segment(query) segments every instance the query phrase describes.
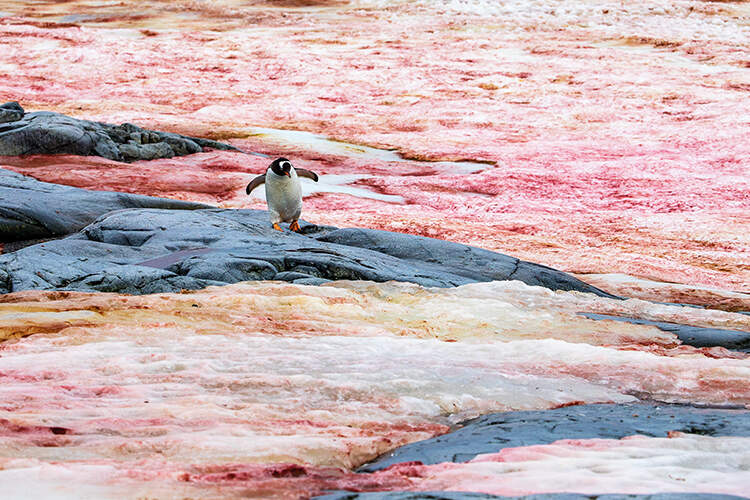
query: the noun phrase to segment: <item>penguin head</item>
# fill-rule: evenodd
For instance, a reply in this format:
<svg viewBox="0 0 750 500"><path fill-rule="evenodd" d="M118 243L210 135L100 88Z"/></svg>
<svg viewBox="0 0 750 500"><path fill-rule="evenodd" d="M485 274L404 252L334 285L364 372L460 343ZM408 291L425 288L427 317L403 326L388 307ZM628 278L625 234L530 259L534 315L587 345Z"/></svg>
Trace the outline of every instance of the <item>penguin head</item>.
<svg viewBox="0 0 750 500"><path fill-rule="evenodd" d="M291 173L292 165L288 159L282 157L274 160L269 167L276 175L283 176L291 177Z"/></svg>

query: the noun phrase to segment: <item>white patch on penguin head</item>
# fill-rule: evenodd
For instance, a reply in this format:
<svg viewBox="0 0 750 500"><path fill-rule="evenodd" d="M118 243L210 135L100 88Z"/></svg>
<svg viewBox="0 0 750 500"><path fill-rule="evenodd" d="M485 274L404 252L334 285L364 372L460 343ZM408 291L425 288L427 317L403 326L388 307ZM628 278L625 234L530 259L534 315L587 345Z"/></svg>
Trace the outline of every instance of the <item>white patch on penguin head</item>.
<svg viewBox="0 0 750 500"><path fill-rule="evenodd" d="M270 168L276 175L283 176L289 176L292 169L292 164L288 159L281 157L283 158L278 158L271 163Z"/></svg>

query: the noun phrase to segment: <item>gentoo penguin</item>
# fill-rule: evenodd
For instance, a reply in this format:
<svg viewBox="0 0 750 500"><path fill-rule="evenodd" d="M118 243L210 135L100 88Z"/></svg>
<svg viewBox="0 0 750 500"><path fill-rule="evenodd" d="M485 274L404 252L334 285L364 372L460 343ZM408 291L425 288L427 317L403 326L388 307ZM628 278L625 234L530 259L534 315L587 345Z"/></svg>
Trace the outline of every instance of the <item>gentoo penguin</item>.
<svg viewBox="0 0 750 500"><path fill-rule="evenodd" d="M290 161L285 158L277 158L270 165L265 173L254 178L245 189L248 195L258 186L265 183L265 190L269 216L274 229L282 231L279 222L290 222L289 229L296 232L300 232L298 221L301 213L302 205L301 185L299 177L305 177L317 182L318 178L317 174L309 170L293 167Z"/></svg>

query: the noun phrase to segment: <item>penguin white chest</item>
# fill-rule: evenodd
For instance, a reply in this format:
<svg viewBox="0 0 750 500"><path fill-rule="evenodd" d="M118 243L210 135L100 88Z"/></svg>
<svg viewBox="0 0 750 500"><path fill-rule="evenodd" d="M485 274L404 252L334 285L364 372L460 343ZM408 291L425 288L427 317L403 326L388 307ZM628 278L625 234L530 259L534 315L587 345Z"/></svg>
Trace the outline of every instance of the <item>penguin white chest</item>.
<svg viewBox="0 0 750 500"><path fill-rule="evenodd" d="M290 177L277 175L271 170L268 171L265 182L265 190L267 203L270 217L272 223L285 222L290 222L300 218L302 206L301 182L293 168L290 173Z"/></svg>

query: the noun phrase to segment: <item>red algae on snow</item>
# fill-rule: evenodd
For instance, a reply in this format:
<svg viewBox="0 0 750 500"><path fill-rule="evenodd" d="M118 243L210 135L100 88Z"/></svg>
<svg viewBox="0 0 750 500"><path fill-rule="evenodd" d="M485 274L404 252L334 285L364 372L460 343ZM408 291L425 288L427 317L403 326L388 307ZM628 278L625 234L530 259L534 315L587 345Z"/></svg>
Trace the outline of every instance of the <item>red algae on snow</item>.
<svg viewBox="0 0 750 500"><path fill-rule="evenodd" d="M67 155L52 156L40 155L24 157L0 157L0 166L48 182L88 189L124 192L208 203L217 203L227 199L236 197L238 192L243 191L248 177L268 167L262 161L239 153L220 155L216 152L194 154L187 158L164 159L138 162L128 165L99 157L83 157Z"/></svg>
<svg viewBox="0 0 750 500"><path fill-rule="evenodd" d="M567 0L476 2L429 0L410 2L368 0L303 4L213 2L211 6L186 2L154 2L137 8L113 5L105 9L87 0L33 4L5 2L8 17L0 18L0 68L14 77L3 82L0 93L28 108L61 111L83 118L122 122L227 140L239 146L285 156L325 175L349 176L350 189L316 193L306 201L305 216L315 222L403 231L473 244L578 273L621 273L651 279L743 291L750 279L747 266L750 201L750 121L749 87L750 12L745 4L648 1L633 4L600 0L583 3ZM241 189L249 174L263 171L263 161L234 153L217 152L127 166L74 158L4 160L2 164L40 179L102 189L123 190L219 204L226 207L264 207L258 199L246 199ZM280 141L270 129L303 130L348 143L350 154L295 139ZM400 151L409 161L391 161L374 152L356 153L361 144ZM430 161L462 159L487 161L475 173ZM367 192L386 196L362 198Z"/></svg>
<svg viewBox="0 0 750 500"><path fill-rule="evenodd" d="M37 492L66 490L64 477L76 477L99 498L136 498L147 494L161 498L240 496L255 489L284 499L335 488L362 490L466 488L479 465L453 466L399 466L370 476L348 471L400 445L444 433L457 421L493 411L554 408L581 403L634 401L633 393L666 402L750 405L750 360L746 356L681 346L673 335L645 326L589 320L577 314L581 308L714 325L744 325L748 316L729 312L598 298L574 292L555 292L514 282L481 283L450 289L425 289L412 284L348 282L318 287L262 282L214 287L190 293L137 296L67 292L21 292L0 297L1 336L11 339L0 344L0 456L3 462L0 481L16 488L21 477L38 474ZM722 440L685 442L684 456L709 456ZM485 483L487 491L505 491L506 483L500 476ZM683 459L678 449L666 452L677 471ZM739 452L735 442L727 442L731 460ZM616 460L620 458L592 456L591 460ZM722 476L734 481L737 471Z"/></svg>
<svg viewBox="0 0 750 500"><path fill-rule="evenodd" d="M80 498L82 493L96 492L97 498L138 498L140 494L162 498L291 498L303 498L333 490L366 491L463 491L502 495L519 495L550 492L645 494L655 491L680 493L708 492L741 495L745 493L747 473L738 466L748 460L748 439L735 437L709 437L671 432L668 438L627 437L620 440L593 439L563 440L549 444L504 449L495 454L481 455L465 463L446 463L426 466L418 463L402 463L374 473L357 474L336 468L290 464L233 464L175 465L156 460L127 462L101 460L96 462L48 463L34 459L2 461L4 479L11 497L22 489L21 473L35 479L35 492L54 492L56 498ZM65 477L86 478L74 488L65 483Z"/></svg>

